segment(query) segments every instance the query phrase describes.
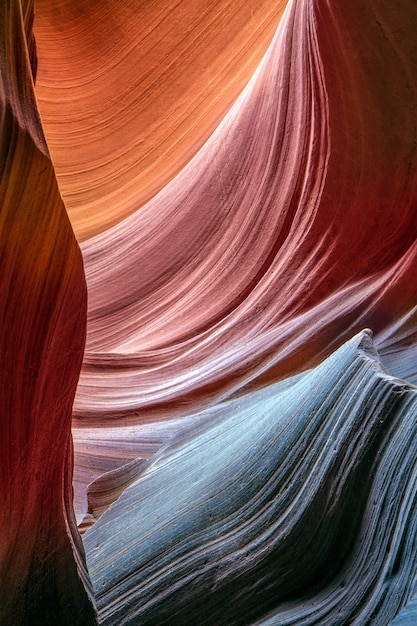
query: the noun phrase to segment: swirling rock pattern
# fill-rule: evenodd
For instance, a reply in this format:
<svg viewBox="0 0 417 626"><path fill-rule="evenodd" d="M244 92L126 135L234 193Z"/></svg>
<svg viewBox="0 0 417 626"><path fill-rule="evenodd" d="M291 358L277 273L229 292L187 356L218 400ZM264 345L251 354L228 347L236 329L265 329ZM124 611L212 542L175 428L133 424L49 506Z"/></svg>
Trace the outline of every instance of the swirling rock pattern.
<svg viewBox="0 0 417 626"><path fill-rule="evenodd" d="M247 0L237 3L232 0L194 0L187 2L164 0L142 2L137 0L114 0L105 3L92 0L37 0L35 29L40 57L37 91L47 138L55 162L58 180L77 235L82 240L101 231L137 209L176 174L207 138L250 77L268 46L285 5L285 0Z"/></svg>
<svg viewBox="0 0 417 626"><path fill-rule="evenodd" d="M383 372L367 333L363 333L286 390L272 387L226 403L212 425L204 432L180 443L160 456L85 535L85 544L102 624L309 624L388 623L413 590L416 567L416 502L417 390ZM109 558L112 566L104 567Z"/></svg>
<svg viewBox="0 0 417 626"><path fill-rule="evenodd" d="M132 424L179 412L191 412L238 390L246 384L259 387L317 364L356 332L371 326L378 339L391 333L386 352L399 338L389 330L400 320L408 320L401 334L415 336L417 222L415 218L417 158L416 104L417 62L413 31L417 18L414 2L399 6L380 1L367 3L351 2L348 9L338 3L291 2L268 52L256 74L205 146L171 183L133 216L83 244L89 295L89 315L86 353L75 405L75 418L93 423L117 419Z"/></svg>
<svg viewBox="0 0 417 626"><path fill-rule="evenodd" d="M414 443L415 391L378 370L376 359L341 352L276 399L275 412L263 408L270 384L314 366L365 325L375 329L375 341L393 373L416 381L416 173L416 111L417 59L414 43L417 9L413 2L379 2L290 2L268 52L247 87L202 149L162 191L130 218L83 244L90 297L87 349L75 407L76 425L141 428L154 421L187 414L228 397L231 403L218 409L233 416L170 453L164 452L146 469L128 462L90 489L90 510L98 516L103 511L101 494L106 493L108 505L124 474L129 487L84 536L102 623L267 624L388 624L415 593ZM278 415L285 414L290 434L293 408L295 432L303 424L313 450L311 459L298 448L296 433L284 453ZM325 431L344 415L341 448L331 449L326 435L310 431L317 418ZM269 465L262 454L263 426L266 440L275 442ZM212 410L194 415L196 424L215 421ZM107 554L114 555L111 573L102 567ZM124 537L117 539L119 523ZM228 439L222 428L233 431Z"/></svg>
<svg viewBox="0 0 417 626"><path fill-rule="evenodd" d="M81 256L60 196L39 120L33 86L36 63L34 39L32 35L33 3L29 0L4 0L0 5L0 117L1 135L0 158L0 444L0 529L0 623L6 625L43 625L56 624L84 626L96 623L83 551L72 509L72 467L71 410L80 368L85 337L86 313L86 290Z"/></svg>
<svg viewBox="0 0 417 626"><path fill-rule="evenodd" d="M141 438L148 450L138 452L142 459L149 458L149 441L163 446L173 433L168 423L245 390L258 388L314 366L366 325L374 329L376 345L392 373L417 382L416 340L417 334L415 265L416 261L416 105L417 63L414 44L415 6L410 1L394 7L389 2L350 3L348 9L337 2L290 2L267 54L248 85L202 149L162 191L129 218L82 244L89 290L87 349L74 406L76 457L81 459L77 509L79 521L87 509L87 483L98 477L96 448L103 471L116 471L134 461ZM151 423L164 423L157 435ZM124 452L116 451L112 438ZM90 514L97 506L90 501Z"/></svg>
<svg viewBox="0 0 417 626"><path fill-rule="evenodd" d="M73 412L75 505L102 624L324 624L329 626L411 624L416 614L415 495L417 344L416 218L417 190L417 6L414 0L292 0L284 2L173 2L35 0L39 61L38 101L62 193L82 245L89 294L86 349ZM90 623L94 616L81 546L72 516L70 412L81 361L85 328L85 288L82 262L59 193L38 114L33 82L37 64L31 28L33 3L7 0L1 8L2 238L1 416L4 496L3 622L22 623Z"/></svg>

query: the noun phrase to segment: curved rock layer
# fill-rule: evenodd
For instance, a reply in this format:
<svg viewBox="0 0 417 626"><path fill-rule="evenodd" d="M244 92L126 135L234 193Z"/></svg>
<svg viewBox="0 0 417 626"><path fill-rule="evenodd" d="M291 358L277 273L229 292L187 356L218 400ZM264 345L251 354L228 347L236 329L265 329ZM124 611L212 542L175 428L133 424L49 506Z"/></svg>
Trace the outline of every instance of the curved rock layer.
<svg viewBox="0 0 417 626"><path fill-rule="evenodd" d="M134 483L85 535L86 551L102 624L191 624L223 625L266 624L283 625L388 624L415 590L417 568L416 527L417 389L384 373L367 331L343 346L324 363L284 389L282 383L241 397L206 415L209 424L204 431L184 438L158 457L138 481Z"/></svg>
<svg viewBox="0 0 417 626"><path fill-rule="evenodd" d="M392 623L392 626L413 626L417 621L417 599L413 598L400 613L395 619Z"/></svg>
<svg viewBox="0 0 417 626"><path fill-rule="evenodd" d="M417 6L414 0L321 0L290 0L266 55L254 70L283 6L279 2L205 3L36 0L42 81L38 93L62 189L82 237L96 233L82 244L89 292L87 348L74 408L76 509L86 528L85 546L102 624L324 625L411 622L416 594L416 388L384 372L367 332L342 345L360 330L371 326L379 352L393 374L417 382L417 221L414 213L417 202ZM93 612L83 585L88 584L71 510L71 446L69 420L84 340L85 296L81 259L59 195L37 113L30 67L35 71L30 2L6 1L2 9L2 210L1 340L2 456L0 476L4 490L1 617L7 623L53 623L69 623L91 623Z"/></svg>
<svg viewBox="0 0 417 626"><path fill-rule="evenodd" d="M415 344L417 287L415 278L417 222L414 215L417 198L417 54L415 44L417 5L411 0L395 3L384 0L322 3L291 1L268 51L255 75L203 148L163 190L132 216L83 244L89 295L87 348L75 405L76 425L131 425L178 414L192 413L249 385L254 389L314 366L363 327L371 327L394 369L403 367L398 352ZM417 374L416 358L409 352L407 370L411 377Z"/></svg>
<svg viewBox="0 0 417 626"><path fill-rule="evenodd" d="M285 0L224 0L181 2L174 0L141 1L135 0L76 0L36 0L35 30L40 57L37 90L45 131L54 162L60 187L77 236L82 240L108 227L132 212L149 199L180 170L206 139L247 82L267 49L285 5Z"/></svg>
<svg viewBox="0 0 417 626"><path fill-rule="evenodd" d="M33 87L36 64L35 45L32 33L33 5L32 0L3 0L0 4L0 302L0 529L0 623L6 625L52 625L85 626L96 623L82 546L75 523L72 505L72 467L71 410L80 369L85 338L86 312L86 289L81 256L60 196L39 119Z"/></svg>
<svg viewBox="0 0 417 626"><path fill-rule="evenodd" d="M88 479L88 509L85 542L101 620L104 624L293 624L388 624L398 615L412 624L415 590L415 390L383 372L366 336L345 346L318 368L318 364L361 328L371 326L383 360L394 374L417 382L416 180L417 174L417 52L414 44L417 21L417 6L409 0L394 4L387 0L314 2L290 1L270 48L253 77L205 145L171 182L128 219L82 244L90 295L87 346L75 407L75 440L79 464L78 517L85 512ZM298 379L278 382L297 373Z"/></svg>

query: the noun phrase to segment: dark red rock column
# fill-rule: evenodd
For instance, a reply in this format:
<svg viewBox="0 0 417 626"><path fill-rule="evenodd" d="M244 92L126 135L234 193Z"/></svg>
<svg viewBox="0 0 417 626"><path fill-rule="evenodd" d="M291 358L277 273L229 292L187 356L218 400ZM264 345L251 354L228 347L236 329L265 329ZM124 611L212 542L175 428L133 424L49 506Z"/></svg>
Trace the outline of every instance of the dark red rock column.
<svg viewBox="0 0 417 626"><path fill-rule="evenodd" d="M32 0L3 0L0 8L0 395L0 624L63 624L80 625L95 623L95 612L87 591L88 581L81 545L72 514L72 467L71 410L81 364L85 337L86 309L86 291L82 259L57 187L54 171L44 139L33 92L33 75L36 65L34 40L32 36L33 4Z"/></svg>

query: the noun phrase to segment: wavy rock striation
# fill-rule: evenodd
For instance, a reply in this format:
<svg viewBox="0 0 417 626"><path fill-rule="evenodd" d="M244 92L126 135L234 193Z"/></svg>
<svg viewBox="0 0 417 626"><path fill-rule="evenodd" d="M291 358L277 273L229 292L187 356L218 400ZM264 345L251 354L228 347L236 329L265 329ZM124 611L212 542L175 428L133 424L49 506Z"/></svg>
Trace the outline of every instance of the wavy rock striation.
<svg viewBox="0 0 417 626"><path fill-rule="evenodd" d="M192 413L249 385L255 389L314 366L363 327L371 327L395 369L401 366L401 350L414 345L416 334L416 251L417 129L416 115L417 55L414 43L417 7L411 0L396 4L383 0L364 3L354 0L347 7L339 1L317 3L293 0L287 7L271 47L247 87L202 149L164 189L132 216L83 244L89 293L88 335L86 353L75 405L75 418L84 425L136 424L176 414ZM410 351L407 371L414 376L417 372L416 360Z"/></svg>
<svg viewBox="0 0 417 626"><path fill-rule="evenodd" d="M134 211L164 186L186 163L208 137L254 72L269 44L286 2L282 0L247 0L238 3L232 0L195 0L191 2L119 0L97 2L93 0L36 0L35 28L40 58L37 90L45 131L54 161L60 187L77 236L83 240L114 224Z"/></svg>
<svg viewBox="0 0 417 626"><path fill-rule="evenodd" d="M415 219L417 156L416 106L417 58L414 42L417 14L416 3L406 0L397 5L381 0L364 4L354 0L346 7L337 1L317 3L290 1L270 48L246 88L201 150L161 192L127 219L83 243L89 296L87 348L74 408L78 520L88 510L95 517L120 491L93 494L87 506L87 485L105 472L116 472L121 485L129 483L137 457L146 462L180 427L177 421L223 399L273 383L316 365L362 327L372 327L380 355L392 373L417 383L417 284L415 279L417 223Z"/></svg>
<svg viewBox="0 0 417 626"><path fill-rule="evenodd" d="M226 403L203 432L188 435L159 456L138 481L131 485L85 535L85 546L102 624L280 624L323 624L388 624L415 589L414 580L417 572L416 539L417 390L387 374L381 366L367 331L348 342L324 363L292 384L279 384Z"/></svg>
<svg viewBox="0 0 417 626"><path fill-rule="evenodd" d="M259 62L285 3L262 1L165 2L36 0L41 79L37 92L60 184L83 244L89 295L87 347L74 408L76 507L85 532L85 546L102 624L326 625L414 623L416 590L416 389L396 376L417 382L417 222L414 209L417 203L417 5L414 0L320 0L290 0L263 60ZM90 624L95 619L83 554L72 513L70 413L84 346L86 294L80 253L64 210L39 119L33 84L36 64L30 0L5 0L0 11L1 198L0 467L2 540L0 556L0 622L30 624ZM375 330L375 345L393 377L382 367L367 331L342 345L365 326Z"/></svg>
<svg viewBox="0 0 417 626"><path fill-rule="evenodd" d="M413 598L393 621L391 626L413 626L417 621L417 599Z"/></svg>
<svg viewBox="0 0 417 626"><path fill-rule="evenodd" d="M36 68L35 43L32 35L33 3L29 0L3 0L0 4L0 302L0 529L0 623L6 625L52 625L85 626L96 623L84 553L73 515L71 416L72 405L80 369L85 338L86 312L86 289L81 256L60 196L37 112L33 81Z"/></svg>

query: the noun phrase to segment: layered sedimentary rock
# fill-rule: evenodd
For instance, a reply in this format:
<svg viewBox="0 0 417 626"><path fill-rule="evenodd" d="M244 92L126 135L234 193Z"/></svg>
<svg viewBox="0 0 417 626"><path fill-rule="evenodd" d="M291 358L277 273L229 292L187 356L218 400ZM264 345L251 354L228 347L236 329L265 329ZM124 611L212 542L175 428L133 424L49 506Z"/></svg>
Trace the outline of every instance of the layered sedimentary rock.
<svg viewBox="0 0 417 626"><path fill-rule="evenodd" d="M82 547L73 512L71 418L72 405L80 369L85 338L86 310L86 289L81 256L58 190L53 169L40 124L33 87L36 64L35 44L32 33L33 3L29 0L4 0L0 5L0 267L0 529L0 623L6 625L87 625L96 623Z"/></svg>
<svg viewBox="0 0 417 626"><path fill-rule="evenodd" d="M119 221L149 199L180 170L208 137L255 70L269 44L286 2L282 0L247 0L237 3L232 0L195 0L191 2L120 0L97 2L93 0L36 0L35 29L40 57L37 90L46 134L55 165L60 187L77 236L84 239Z"/></svg>
<svg viewBox="0 0 417 626"><path fill-rule="evenodd" d="M75 507L82 527L100 620L105 624L327 624L413 624L416 602L416 390L410 383L417 382L417 219L417 50L415 46L417 7L414 1L290 0L263 60L257 64L284 9L280 2L170 2L36 0L40 79L37 94L61 189L82 242L89 293L87 344L74 410ZM72 518L70 414L84 342L85 290L80 254L65 214L37 112L32 79L36 66L31 28L31 4L8 1L2 10L2 234L1 419L4 547L1 619L13 623L90 623L94 618L80 544Z"/></svg>
<svg viewBox="0 0 417 626"><path fill-rule="evenodd" d="M416 196L416 109L417 57L414 44L417 10L412 2L322 3L291 1L271 45L253 78L203 148L163 190L129 219L83 243L90 297L87 349L75 407L76 429L89 426L88 438L78 431L81 452L104 425L127 453L123 461L109 445L107 463L116 465L90 487L90 514L97 520L112 499L119 498L84 536L103 623L148 623L275 624L389 623L415 593L414 526L414 449L415 391L382 372L374 356L341 352L275 399L274 411L263 409L277 381L312 368L365 325L374 329L376 344L393 373L416 381ZM187 443L164 452L148 467L145 453L134 460L135 438L150 437L152 421L186 416L199 428L214 423L212 430L198 437L191 425ZM280 415L287 415L287 434L304 427L313 457L300 451L296 434L281 457ZM342 415L341 446L331 449L326 437ZM267 460L262 456L260 427L276 445ZM112 573L102 568L106 553L114 558ZM313 435L315 420L327 426ZM217 420L232 431L228 440ZM295 500L279 499L289 491ZM286 475L294 462L298 470Z"/></svg>
<svg viewBox="0 0 417 626"><path fill-rule="evenodd" d="M99 424L107 419L134 423L190 411L241 389L242 385L261 386L315 365L361 328L370 326L395 367L395 353L415 342L417 288L415 278L417 222L415 218L417 157L416 105L417 59L413 34L417 19L415 5L409 1L396 5L380 1L365 4L290 2L270 48L255 75L203 148L163 190L131 217L83 244L89 295L89 315L86 354L75 406L75 418ZM415 359L407 368L409 375L416 375Z"/></svg>
<svg viewBox="0 0 417 626"><path fill-rule="evenodd" d="M414 597L393 621L391 626L412 626L416 623L417 619L417 601Z"/></svg>
<svg viewBox="0 0 417 626"><path fill-rule="evenodd" d="M102 624L322 624L388 624L415 588L417 511L415 505L417 490L416 458L417 444L417 389L384 373L367 332L363 333L298 381L278 384L227 403L206 415L208 426L204 432L185 437L160 456L85 535L85 544Z"/></svg>

